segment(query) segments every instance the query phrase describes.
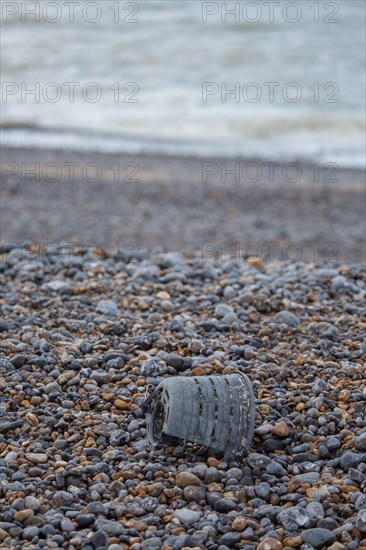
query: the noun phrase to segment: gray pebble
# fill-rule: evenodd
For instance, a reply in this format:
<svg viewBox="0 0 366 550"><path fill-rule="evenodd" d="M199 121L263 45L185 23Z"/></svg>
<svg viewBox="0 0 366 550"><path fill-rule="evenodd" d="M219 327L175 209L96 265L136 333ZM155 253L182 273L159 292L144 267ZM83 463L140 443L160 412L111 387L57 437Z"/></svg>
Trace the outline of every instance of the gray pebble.
<svg viewBox="0 0 366 550"><path fill-rule="evenodd" d="M301 538L303 542L309 544L316 549L330 546L336 539L336 537L333 532L326 529L320 528L313 528L302 531Z"/></svg>

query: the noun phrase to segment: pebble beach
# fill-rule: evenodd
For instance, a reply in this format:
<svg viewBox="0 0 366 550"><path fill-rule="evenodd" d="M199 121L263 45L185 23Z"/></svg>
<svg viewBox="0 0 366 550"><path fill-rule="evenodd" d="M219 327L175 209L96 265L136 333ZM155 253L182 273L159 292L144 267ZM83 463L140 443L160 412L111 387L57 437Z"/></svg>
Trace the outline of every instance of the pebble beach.
<svg viewBox="0 0 366 550"><path fill-rule="evenodd" d="M365 80L365 3L355 0L328 2L189 2L185 0L42 2L26 1L1 4L1 86L0 237L0 550L366 550L366 321Z"/></svg>
<svg viewBox="0 0 366 550"><path fill-rule="evenodd" d="M329 266L303 263L202 260L202 255L141 250L131 259L122 255L110 257L77 250L73 256L59 248L41 255L29 246L25 249L3 249L0 270L1 285L0 436L0 548L19 549L121 550L238 549L278 550L282 548L349 550L366 549L366 501L365 270L359 262ZM153 451L147 445L142 403L161 380L174 376L226 375L239 369L251 379L256 399L255 431L250 453L241 463L227 463L188 443Z"/></svg>

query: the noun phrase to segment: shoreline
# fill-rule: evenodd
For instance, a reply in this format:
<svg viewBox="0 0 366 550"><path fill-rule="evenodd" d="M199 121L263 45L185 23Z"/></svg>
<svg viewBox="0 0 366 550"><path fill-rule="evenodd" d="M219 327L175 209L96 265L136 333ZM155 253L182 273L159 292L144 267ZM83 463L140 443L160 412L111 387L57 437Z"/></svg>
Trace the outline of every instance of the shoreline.
<svg viewBox="0 0 366 550"><path fill-rule="evenodd" d="M322 263L329 261L363 263L365 259L364 246L364 171L340 169L334 176L329 169L316 172L308 165L301 165L301 179L290 184L295 174L290 168L285 181L283 169L287 164L273 166L272 175L267 161L241 159L178 157L158 155L123 155L58 151L2 148L2 196L1 241L19 244L27 241L41 244L67 242L76 242L83 246L94 242L103 247L110 247L116 242L121 249L135 242L139 250L175 250L194 255L211 245L211 250L224 255L231 249L242 258L256 254L256 247L246 248L251 242L259 246L259 256L265 261L271 260L270 249L277 252L272 259L286 260L282 252L294 242L288 260L295 259L296 245L301 252L299 261ZM257 168L262 169L262 177L256 182L251 181ZM338 183L330 183L331 179L339 179Z"/></svg>

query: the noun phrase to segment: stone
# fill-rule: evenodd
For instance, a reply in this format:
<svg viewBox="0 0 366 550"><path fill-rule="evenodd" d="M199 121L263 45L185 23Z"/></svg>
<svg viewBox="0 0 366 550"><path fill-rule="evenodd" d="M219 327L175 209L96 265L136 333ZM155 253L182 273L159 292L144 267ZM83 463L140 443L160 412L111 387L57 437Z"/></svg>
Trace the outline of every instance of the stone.
<svg viewBox="0 0 366 550"><path fill-rule="evenodd" d="M14 431L16 429L24 425L22 420L17 420L12 422L2 421L0 423L0 434L5 434L8 432Z"/></svg>
<svg viewBox="0 0 366 550"><path fill-rule="evenodd" d="M257 453L250 453L247 458L247 461L249 465L253 468L261 468L263 469L267 467L271 462L271 458L270 458L265 455L264 455Z"/></svg>
<svg viewBox="0 0 366 550"><path fill-rule="evenodd" d="M75 519L78 524L82 529L86 527L88 527L94 523L95 518L94 514L87 513L89 514L78 514Z"/></svg>
<svg viewBox="0 0 366 550"><path fill-rule="evenodd" d="M225 547L231 548L240 541L241 537L242 536L237 533L229 532L220 537L217 542Z"/></svg>
<svg viewBox="0 0 366 550"><path fill-rule="evenodd" d="M152 360L147 360L142 362L141 367L141 375L145 377L158 377L163 375L167 373L168 371L167 367L166 366L159 363L155 360L151 359Z"/></svg>
<svg viewBox="0 0 366 550"><path fill-rule="evenodd" d="M366 533L366 509L363 509L359 511L356 518L356 526L362 533Z"/></svg>
<svg viewBox="0 0 366 550"><path fill-rule="evenodd" d="M35 464L43 464L47 462L48 461L48 457L47 454L43 453L26 453L25 456L27 460Z"/></svg>
<svg viewBox="0 0 366 550"><path fill-rule="evenodd" d="M34 539L34 538L38 536L39 532L40 531L38 527L31 525L33 526L28 526L23 529L22 534L23 539L29 540L30 541Z"/></svg>
<svg viewBox="0 0 366 550"><path fill-rule="evenodd" d="M348 471L349 468L354 468L356 469L358 465L362 462L366 460L366 454L356 453L355 453L351 451L346 451L342 456L340 462L341 467L344 471Z"/></svg>
<svg viewBox="0 0 366 550"><path fill-rule="evenodd" d="M303 509L295 506L282 511L278 514L277 519L283 526L286 530L291 531L296 531L300 528L310 527L311 523L311 517L309 513Z"/></svg>
<svg viewBox="0 0 366 550"><path fill-rule="evenodd" d="M54 280L47 283L45 283L44 287L49 290L56 292L67 290L71 287L70 286L67 282L60 280Z"/></svg>
<svg viewBox="0 0 366 550"><path fill-rule="evenodd" d="M341 443L339 439L335 437L331 437L327 440L326 445L327 447L330 452L333 452L337 450L341 447Z"/></svg>
<svg viewBox="0 0 366 550"><path fill-rule="evenodd" d="M183 491L183 495L185 500L188 502L199 502L205 499L206 494L206 490L204 487L192 486L186 486Z"/></svg>
<svg viewBox="0 0 366 550"><path fill-rule="evenodd" d="M184 362L184 358L177 354L171 353L170 353L166 355L165 360L168 365L176 369L180 369L183 366Z"/></svg>
<svg viewBox="0 0 366 550"><path fill-rule="evenodd" d="M325 514L325 512L323 506L320 502L316 501L313 501L308 503L306 507L306 511L316 520L319 516L320 517L324 518Z"/></svg>
<svg viewBox="0 0 366 550"><path fill-rule="evenodd" d="M270 497L270 485L266 482L260 482L259 484L255 486L255 494L260 498L264 500L268 501Z"/></svg>
<svg viewBox="0 0 366 550"><path fill-rule="evenodd" d="M17 354L10 360L11 364L16 368L20 368L21 367L26 363L26 359L25 355L21 354Z"/></svg>
<svg viewBox="0 0 366 550"><path fill-rule="evenodd" d="M54 494L52 498L53 505L56 507L69 506L73 501L73 495L65 491L59 491L55 493Z"/></svg>
<svg viewBox="0 0 366 550"><path fill-rule="evenodd" d="M102 530L97 530L93 535L92 539L92 543L95 548L102 547L106 545L108 538L106 532Z"/></svg>
<svg viewBox="0 0 366 550"><path fill-rule="evenodd" d="M129 442L131 438L130 434L126 431L122 429L118 429L120 430L115 430L111 432L109 439L110 444L113 446L120 446L125 444Z"/></svg>
<svg viewBox="0 0 366 550"><path fill-rule="evenodd" d="M245 306L252 304L255 298L254 297L253 293L247 290L248 291L245 291L238 296L238 301Z"/></svg>
<svg viewBox="0 0 366 550"><path fill-rule="evenodd" d="M247 527L248 523L248 519L245 517L241 516L237 516L233 521L232 523L232 527L233 529L238 531L242 531Z"/></svg>
<svg viewBox="0 0 366 550"><path fill-rule="evenodd" d="M297 316L293 313L289 311L283 310L275 315L272 320L277 323L282 323L287 325L296 327L300 325L300 322Z"/></svg>
<svg viewBox="0 0 366 550"><path fill-rule="evenodd" d="M96 527L97 531L101 531L105 532L108 536L114 537L115 536L117 537L123 534L124 534L125 529L123 525L121 523L103 518L98 518L95 522Z"/></svg>
<svg viewBox="0 0 366 550"><path fill-rule="evenodd" d="M280 541L279 540L272 537L267 537L261 541L257 546L257 550L281 550L283 547Z"/></svg>
<svg viewBox="0 0 366 550"><path fill-rule="evenodd" d="M310 545L314 548L319 549L330 546L334 541L335 543L336 538L335 534L331 531L323 528L313 528L302 531L301 536L302 541Z"/></svg>
<svg viewBox="0 0 366 550"><path fill-rule="evenodd" d="M232 325L238 321L238 319L237 315L233 312L231 313L229 313L222 318L222 322L228 325Z"/></svg>
<svg viewBox="0 0 366 550"><path fill-rule="evenodd" d="M24 509L17 511L14 515L14 519L22 523L27 520L33 516L34 516L34 511L31 509Z"/></svg>
<svg viewBox="0 0 366 550"><path fill-rule="evenodd" d="M175 480L175 484L179 487L183 489L188 486L200 486L202 485L202 481L195 475L189 472L183 471L185 472L179 472L176 477Z"/></svg>
<svg viewBox="0 0 366 550"><path fill-rule="evenodd" d="M286 471L283 467L282 465L277 462L272 462L267 466L266 471L269 475L273 475L277 477L281 477L285 475L286 475Z"/></svg>
<svg viewBox="0 0 366 550"><path fill-rule="evenodd" d="M233 501L228 499L222 498L216 501L214 506L216 511L222 513L227 513L229 512L237 509L237 504Z"/></svg>
<svg viewBox="0 0 366 550"><path fill-rule="evenodd" d="M288 425L285 421L278 421L280 422L276 423L272 430L272 433L277 436L285 438L289 436L290 431L290 427Z"/></svg>
<svg viewBox="0 0 366 550"><path fill-rule="evenodd" d="M311 471L303 474L299 474L293 477L302 483L303 484L304 484L308 483L312 485L316 483L320 478L320 474L317 472L311 472Z"/></svg>
<svg viewBox="0 0 366 550"><path fill-rule="evenodd" d="M29 509L31 509L36 512L38 512L41 506L41 503L39 499L33 496L30 495L25 497L25 507Z"/></svg>
<svg viewBox="0 0 366 550"><path fill-rule="evenodd" d="M207 470L205 474L204 481L207 485L214 482L219 482L221 478L221 475L217 468L213 466L210 466Z"/></svg>
<svg viewBox="0 0 366 550"><path fill-rule="evenodd" d="M124 410L128 410L130 406L129 402L122 399L116 399L114 403L114 404L117 409ZM112 433L114 433L113 431Z"/></svg>
<svg viewBox="0 0 366 550"><path fill-rule="evenodd" d="M186 524L190 525L200 520L201 514L188 508L183 508L178 510L177 510L173 513L173 517L177 518L182 524Z"/></svg>
<svg viewBox="0 0 366 550"><path fill-rule="evenodd" d="M358 511L365 509L366 509L366 494L358 496L355 502L355 510Z"/></svg>
<svg viewBox="0 0 366 550"><path fill-rule="evenodd" d="M366 451L366 432L355 438L354 439L354 444L356 449L360 451Z"/></svg>
<svg viewBox="0 0 366 550"><path fill-rule="evenodd" d="M219 304L215 307L215 311L214 313L216 318L221 319L219 318L223 318L227 315L234 313L233 310L234 309L226 304Z"/></svg>
<svg viewBox="0 0 366 550"><path fill-rule="evenodd" d="M61 528L63 532L65 532L69 533L75 531L75 526L69 518L63 518L61 522Z"/></svg>
<svg viewBox="0 0 366 550"><path fill-rule="evenodd" d="M96 306L96 310L97 312L107 316L116 316L120 315L120 311L115 302L111 300L100 300Z"/></svg>
<svg viewBox="0 0 366 550"><path fill-rule="evenodd" d="M7 454L4 459L5 463L8 464L12 464L16 460L18 456L17 452L12 451L8 453Z"/></svg>
<svg viewBox="0 0 366 550"><path fill-rule="evenodd" d="M231 300L237 296L237 292L233 286L229 285L227 285L224 290L223 294L224 296L227 300Z"/></svg>

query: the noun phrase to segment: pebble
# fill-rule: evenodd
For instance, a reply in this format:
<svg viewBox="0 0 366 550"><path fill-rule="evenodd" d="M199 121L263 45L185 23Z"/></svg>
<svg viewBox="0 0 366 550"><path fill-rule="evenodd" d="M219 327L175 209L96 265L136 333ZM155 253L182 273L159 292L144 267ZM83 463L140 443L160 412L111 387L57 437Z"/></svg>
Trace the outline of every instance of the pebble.
<svg viewBox="0 0 366 550"><path fill-rule="evenodd" d="M257 546L257 550L280 550L284 547L283 546L279 540L271 537L267 537L261 541Z"/></svg>
<svg viewBox="0 0 366 550"><path fill-rule="evenodd" d="M223 535L218 539L218 543L223 546L225 547L232 548L235 544L239 542L241 537L239 534L230 532Z"/></svg>
<svg viewBox="0 0 366 550"><path fill-rule="evenodd" d="M200 513L187 508L181 508L183 509L176 510L173 514L173 516L179 520L182 524L186 524L190 525L197 522L200 519L201 515Z"/></svg>
<svg viewBox="0 0 366 550"><path fill-rule="evenodd" d="M186 486L183 491L183 495L185 500L188 502L200 502L201 500L205 500L206 494L206 490L204 487L190 486Z"/></svg>
<svg viewBox="0 0 366 550"><path fill-rule="evenodd" d="M296 327L300 325L300 322L298 318L294 313L284 310L275 315L273 319L275 322L279 323L283 323L287 325Z"/></svg>
<svg viewBox="0 0 366 550"><path fill-rule="evenodd" d="M141 375L147 377L158 377L163 375L167 373L168 371L167 367L166 366L161 364L154 360L145 360L141 365Z"/></svg>
<svg viewBox="0 0 366 550"><path fill-rule="evenodd" d="M265 455L264 455L257 453L250 453L247 458L247 461L249 465L253 468L264 468L270 464L271 463L271 459Z"/></svg>
<svg viewBox="0 0 366 550"><path fill-rule="evenodd" d="M102 530L97 530L93 535L92 539L92 543L95 548L104 547L107 542L108 538L106 533Z"/></svg>
<svg viewBox="0 0 366 550"><path fill-rule="evenodd" d="M269 475L273 475L277 477L282 477L280 476L286 475L286 471L281 464L280 464L276 462L272 462L267 466L266 471Z"/></svg>
<svg viewBox="0 0 366 550"><path fill-rule="evenodd" d="M70 286L66 281L60 280L54 280L45 284L44 287L45 288L55 292L59 292L62 291L67 290L71 287Z"/></svg>
<svg viewBox="0 0 366 550"><path fill-rule="evenodd" d="M366 533L366 509L361 509L363 510L359 510L359 511L356 518L356 526L362 533Z"/></svg>
<svg viewBox="0 0 366 550"><path fill-rule="evenodd" d="M25 501L24 503L26 508L31 509L36 512L37 512L40 510L41 506L41 501L37 498L31 495L29 495L25 497Z"/></svg>
<svg viewBox="0 0 366 550"><path fill-rule="evenodd" d="M355 448L359 451L366 451L366 432L359 436L354 438L354 442Z"/></svg>
<svg viewBox="0 0 366 550"><path fill-rule="evenodd" d="M349 468L357 468L360 463L366 460L366 454L356 453L355 453L351 451L346 451L342 456L340 462L341 467L344 471L348 471Z"/></svg>
<svg viewBox="0 0 366 550"><path fill-rule="evenodd" d="M120 311L115 302L111 300L101 300L97 303L96 307L96 311L103 314L103 315L112 316L116 316L120 315Z"/></svg>
<svg viewBox="0 0 366 550"><path fill-rule="evenodd" d="M191 473L187 472L181 472L176 476L175 483L178 487L179 487L183 489L188 486L198 486L202 485L202 481L195 475Z"/></svg>
<svg viewBox="0 0 366 550"><path fill-rule="evenodd" d="M221 498L223 499L218 499L215 503L215 510L221 513L227 513L229 512L237 509L237 505L234 501L227 499Z"/></svg>
<svg viewBox="0 0 366 550"><path fill-rule="evenodd" d="M308 512L301 508L294 506L290 508L285 510L284 510L278 515L278 519L285 529L289 531L297 531L301 527L309 527L311 523L311 517Z"/></svg>
<svg viewBox="0 0 366 550"><path fill-rule="evenodd" d="M290 428L286 422L284 421L278 421L280 422L276 423L272 430L273 434L279 437L284 437L282 438L288 437L288 436L290 432Z"/></svg>
<svg viewBox="0 0 366 550"><path fill-rule="evenodd" d="M34 538L38 536L40 530L39 529L37 526L28 526L24 528L22 532L22 538L28 540L28 541L32 541Z"/></svg>
<svg viewBox="0 0 366 550"><path fill-rule="evenodd" d="M47 462L48 461L48 457L46 454L42 453L26 453L25 456L26 459L31 462L35 464L43 464Z"/></svg>
<svg viewBox="0 0 366 550"><path fill-rule="evenodd" d="M73 496L72 494L65 491L59 491L55 493L54 494L52 498L53 504L53 505L57 507L67 506L71 504L73 501Z"/></svg>
<svg viewBox="0 0 366 550"><path fill-rule="evenodd" d="M218 304L215 308L215 317L219 318L224 318L224 317L233 313L233 308L229 306L226 304Z"/></svg>
<svg viewBox="0 0 366 550"><path fill-rule="evenodd" d="M10 361L12 365L16 368L20 368L21 367L26 363L26 359L25 355L21 354L18 354L13 357L12 357Z"/></svg>
<svg viewBox="0 0 366 550"><path fill-rule="evenodd" d="M301 536L302 541L308 544L314 548L320 548L329 547L337 539L333 532L327 529L319 528L312 528L302 531Z"/></svg>

